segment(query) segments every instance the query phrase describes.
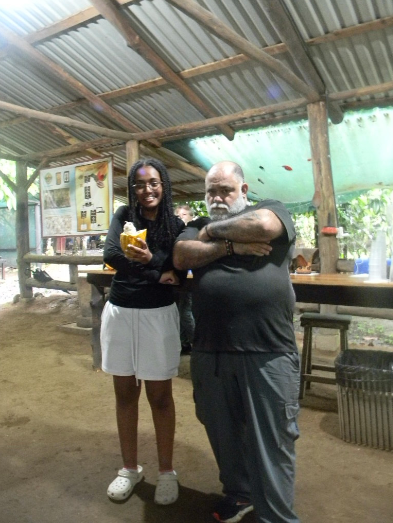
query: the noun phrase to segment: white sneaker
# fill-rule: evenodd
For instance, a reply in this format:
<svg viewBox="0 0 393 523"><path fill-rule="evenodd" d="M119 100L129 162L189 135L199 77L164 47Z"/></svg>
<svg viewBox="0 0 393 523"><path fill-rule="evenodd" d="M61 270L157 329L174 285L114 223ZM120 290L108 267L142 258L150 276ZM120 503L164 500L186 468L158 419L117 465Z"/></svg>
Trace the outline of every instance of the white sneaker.
<svg viewBox="0 0 393 523"><path fill-rule="evenodd" d="M162 505L167 505L173 503L178 499L179 491L179 487L178 482L177 475L175 471L159 473L155 492L154 503Z"/></svg>
<svg viewBox="0 0 393 523"><path fill-rule="evenodd" d="M113 500L118 501L123 501L127 499L132 493L134 486L142 480L143 476L143 469L139 464L136 470L131 470L123 468L118 471L118 475L114 481L109 485L107 492L108 497Z"/></svg>

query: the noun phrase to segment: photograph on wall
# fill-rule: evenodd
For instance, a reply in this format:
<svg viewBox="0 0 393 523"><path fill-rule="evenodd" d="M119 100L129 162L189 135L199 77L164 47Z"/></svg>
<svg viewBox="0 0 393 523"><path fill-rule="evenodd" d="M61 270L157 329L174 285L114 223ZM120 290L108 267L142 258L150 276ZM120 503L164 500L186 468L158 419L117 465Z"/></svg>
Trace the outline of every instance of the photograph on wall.
<svg viewBox="0 0 393 523"><path fill-rule="evenodd" d="M113 210L112 173L112 158L98 160L48 169L40 170L41 192L42 226L42 237L81 235L92 233L107 233Z"/></svg>
<svg viewBox="0 0 393 523"><path fill-rule="evenodd" d="M109 191L108 176L109 168L108 161L96 162L75 166L77 227L78 232L93 231L101 231L108 230L110 221L109 211L110 189Z"/></svg>

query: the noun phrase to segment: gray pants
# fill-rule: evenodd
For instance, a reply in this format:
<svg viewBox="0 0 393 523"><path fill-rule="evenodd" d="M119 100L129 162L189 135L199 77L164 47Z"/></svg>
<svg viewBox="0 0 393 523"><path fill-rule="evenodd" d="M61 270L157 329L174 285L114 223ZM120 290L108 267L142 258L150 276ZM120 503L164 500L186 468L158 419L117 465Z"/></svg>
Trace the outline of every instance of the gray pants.
<svg viewBox="0 0 393 523"><path fill-rule="evenodd" d="M295 441L299 435L297 424L299 384L299 355L292 353L279 354L265 353L215 353L191 352L191 368L197 417L204 425L218 465L224 494L233 496L239 499L252 500L259 523L299 523L298 519L293 510L295 467Z"/></svg>

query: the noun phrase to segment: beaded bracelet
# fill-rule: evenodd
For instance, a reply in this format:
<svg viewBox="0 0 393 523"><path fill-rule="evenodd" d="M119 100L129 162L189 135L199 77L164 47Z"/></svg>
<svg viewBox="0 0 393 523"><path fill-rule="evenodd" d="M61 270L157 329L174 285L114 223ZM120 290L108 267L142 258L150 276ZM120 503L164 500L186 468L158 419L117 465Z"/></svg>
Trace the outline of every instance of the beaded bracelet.
<svg viewBox="0 0 393 523"><path fill-rule="evenodd" d="M232 256L234 254L233 243L232 241L226 239L224 240L225 242L226 252L228 256Z"/></svg>

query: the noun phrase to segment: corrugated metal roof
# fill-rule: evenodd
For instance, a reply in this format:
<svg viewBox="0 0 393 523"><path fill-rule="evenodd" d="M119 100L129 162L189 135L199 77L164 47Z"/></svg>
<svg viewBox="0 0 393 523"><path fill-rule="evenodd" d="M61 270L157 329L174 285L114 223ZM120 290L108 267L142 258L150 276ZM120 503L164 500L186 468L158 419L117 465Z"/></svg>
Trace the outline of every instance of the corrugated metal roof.
<svg viewBox="0 0 393 523"><path fill-rule="evenodd" d="M54 0L31 0L33 1L23 3L21 8L18 7L18 1L14 4L10 3L9 6L0 7L1 20L14 31L21 36L23 36L37 32L55 23L65 19L82 10L92 6L87 0Z"/></svg>
<svg viewBox="0 0 393 523"><path fill-rule="evenodd" d="M22 38L28 38L37 51L54 62L94 94L102 96L103 100L140 130L145 131L185 125L206 118L176 88L163 81L153 84L147 89L134 89L117 98L112 92L160 78L160 73L134 50L127 46L125 40L109 22L98 15L90 3L84 0L37 0L20 11L0 8L0 21ZM212 68L202 74L192 69L236 57L240 52L165 0L137 0L120 7L132 27L166 64L183 76L187 85L219 116L294 100L302 96L287 83L255 60L234 60L230 67ZM391 20L370 32L355 31L347 37L335 39L341 30L393 16L393 2L384 0L306 0L302 1L282 0L302 39L309 55L330 94L391 82L393 78L393 25ZM43 111L52 111L85 122L116 129L124 127L86 101L81 105L82 94L20 51L5 50L6 39L2 35L0 26L0 100ZM263 0L198 0L198 4L214 13L226 24L250 42L261 49L281 43L281 39L265 11ZM4 121L16 118L13 114L0 111L0 150L8 154L16 154L21 151L44 151L67 145L66 140L41 122L26 122L4 128ZM171 168L171 175L190 195L202 192L202 183L193 175ZM342 102L369 101L376 106L393 97L393 89L387 92L353 96ZM56 33L56 24L84 10L89 14L83 22ZM287 51L272 55L301 77L296 60ZM233 121L233 128L254 127L267 119L265 115ZM101 136L88 131L62 126L68 133L78 140L90 140ZM114 157L116 169L126 169L125 152L116 150ZM304 114L304 108L277 111L276 116L297 117ZM51 25L51 34L43 39L38 36ZM200 135L218 130L210 125ZM247 160L240 149L238 153L244 165ZM75 103L65 111L57 106ZM326 35L330 37L322 41L313 41ZM170 150L172 141L164 143ZM107 155L110 145L102 150ZM77 153L85 159L85 153Z"/></svg>

